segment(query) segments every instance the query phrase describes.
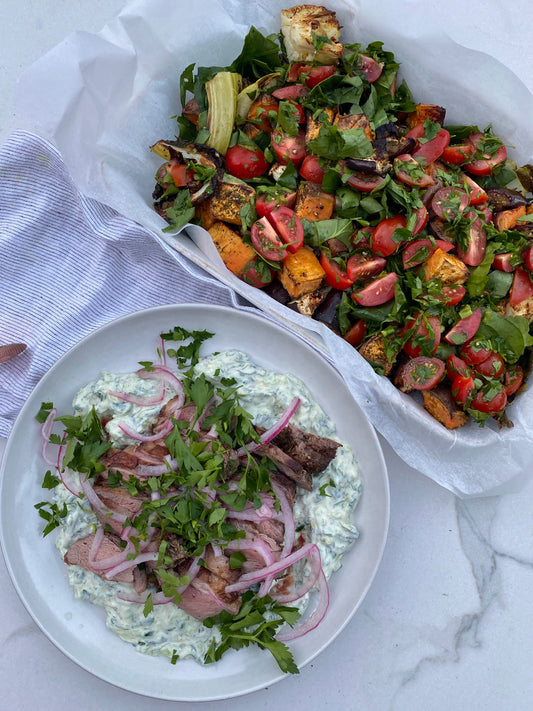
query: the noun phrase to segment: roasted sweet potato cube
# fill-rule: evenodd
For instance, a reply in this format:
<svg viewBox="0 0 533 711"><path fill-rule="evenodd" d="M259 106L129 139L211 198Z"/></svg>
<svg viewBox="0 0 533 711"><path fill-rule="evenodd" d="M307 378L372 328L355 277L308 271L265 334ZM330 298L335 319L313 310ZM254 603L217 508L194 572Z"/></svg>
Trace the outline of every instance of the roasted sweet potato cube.
<svg viewBox="0 0 533 711"><path fill-rule="evenodd" d="M469 416L454 401L451 391L445 386L440 385L430 390L422 392L424 408L437 420L448 429L454 429L466 425L469 420Z"/></svg>
<svg viewBox="0 0 533 711"><path fill-rule="evenodd" d="M517 225L518 218L524 216L526 213L526 207L522 205L511 209L504 210L495 214L494 219L494 223L497 229L501 231L512 229Z"/></svg>
<svg viewBox="0 0 533 711"><path fill-rule="evenodd" d="M324 271L318 259L314 253L310 248L303 246L296 252L288 255L283 261L281 270L279 274L279 278L282 284L291 297L295 299L315 291L321 285L324 275Z"/></svg>
<svg viewBox="0 0 533 711"><path fill-rule="evenodd" d="M200 202L195 205L195 217L199 220L201 225L204 229L209 230L212 226L218 219L213 215L212 206L212 198L208 199Z"/></svg>
<svg viewBox="0 0 533 711"><path fill-rule="evenodd" d="M255 199L255 192L254 188L243 183L237 183L226 181L222 181L217 184L216 192L211 199L211 210L214 218L226 222L237 225L241 225L242 223L240 212L241 208Z"/></svg>
<svg viewBox="0 0 533 711"><path fill-rule="evenodd" d="M362 357L369 362L381 373L387 377L391 374L394 363L387 357L384 338L381 332L372 336L359 347L358 351Z"/></svg>
<svg viewBox="0 0 533 711"><path fill-rule="evenodd" d="M415 110L407 115L407 123L410 128L423 123L428 119L437 123L443 125L445 119L446 109L440 106L432 104L422 104L417 104L417 105Z"/></svg>
<svg viewBox="0 0 533 711"><path fill-rule="evenodd" d="M319 221L331 218L335 205L335 200L334 196L323 191L319 184L307 181L302 181L298 188L295 209L296 214L302 219L310 221Z"/></svg>
<svg viewBox="0 0 533 711"><path fill-rule="evenodd" d="M311 115L308 116L306 127L306 133L305 137L306 143L308 143L319 136L320 127L326 123L332 123L334 119L334 112L330 107L325 107L322 112L322 113L317 116Z"/></svg>
<svg viewBox="0 0 533 711"><path fill-rule="evenodd" d="M219 221L213 224L208 230L215 245L226 267L237 276L242 277L247 266L255 257L255 253L251 246L245 243L240 235L223 222Z"/></svg>
<svg viewBox="0 0 533 711"><path fill-rule="evenodd" d="M363 114L352 114L344 115L338 114L332 123L340 130L356 129L357 128L363 129L366 136L372 142L375 138L375 134L366 115L362 113Z"/></svg>
<svg viewBox="0 0 533 711"><path fill-rule="evenodd" d="M443 285L449 285L462 284L468 279L469 273L469 269L459 258L447 253L440 249L436 249L434 253L426 260L425 265L424 277L426 281L436 278L440 279Z"/></svg>

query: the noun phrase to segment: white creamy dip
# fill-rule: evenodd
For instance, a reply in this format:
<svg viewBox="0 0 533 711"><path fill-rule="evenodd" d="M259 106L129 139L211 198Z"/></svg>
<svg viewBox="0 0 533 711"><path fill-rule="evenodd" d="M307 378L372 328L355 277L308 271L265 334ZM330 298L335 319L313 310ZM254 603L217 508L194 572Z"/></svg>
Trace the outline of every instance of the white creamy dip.
<svg viewBox="0 0 533 711"><path fill-rule="evenodd" d="M144 617L142 604L121 601L117 595L121 590L131 592L132 585L104 580L94 573L73 565L68 567L69 582L77 598L105 607L107 627L141 652L156 656L164 655L173 658L193 658L201 664L212 640L220 635L216 628L210 629L172 604L156 606L148 616ZM320 550L323 570L328 578L341 564L341 558L358 536L353 514L361 493L361 483L358 468L351 448L346 444L338 448L335 458L322 473L313 477L313 492L298 489L294 510L296 526L305 532L306 539L317 544ZM202 358L195 368L196 377L202 373L213 383L218 383L222 377L235 379L239 384L240 404L251 414L255 425L268 428L275 423L294 397L299 397L301 402L291 421L305 431L337 440L334 425L315 401L305 384L295 376L274 372L256 364L243 352L229 350ZM150 395L156 391L157 384L133 374L103 373L100 378L81 389L74 399L74 414L86 415L94 405L98 415L109 419L105 429L117 447L131 443L117 426L117 422L127 420L129 426L138 431L146 430L156 417L162 405L142 407L109 396L108 391L120 391L138 395ZM56 545L63 556L74 542L94 531L97 520L94 514L60 484L56 488L56 500L59 505L67 504L68 514L62 521ZM299 609L306 605L308 595L298 603Z"/></svg>

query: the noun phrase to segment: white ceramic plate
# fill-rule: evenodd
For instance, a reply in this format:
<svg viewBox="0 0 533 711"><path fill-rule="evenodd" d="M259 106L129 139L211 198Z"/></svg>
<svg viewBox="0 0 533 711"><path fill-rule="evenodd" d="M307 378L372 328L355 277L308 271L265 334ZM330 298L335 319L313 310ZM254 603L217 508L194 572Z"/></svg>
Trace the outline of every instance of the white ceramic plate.
<svg viewBox="0 0 533 711"><path fill-rule="evenodd" d="M21 600L41 629L60 650L89 672L121 688L152 697L178 701L204 701L234 697L268 686L284 677L269 654L253 648L226 654L219 663L203 666L187 659L172 666L167 658L154 658L139 653L106 628L104 610L87 602L75 600L67 581L66 568L55 546L55 532L42 539L42 522L33 505L47 497L40 484L46 467L40 456L39 428L34 417L42 401L53 401L60 412L70 412L74 393L103 370L126 371L137 369L139 361L153 358L158 334L179 324L189 329L206 329L217 334L204 345L204 352L235 348L248 352L256 361L278 371L294 373L308 385L318 402L336 423L340 438L352 445L361 470L363 493L355 514L361 537L345 557L342 568L331 577L331 602L326 617L319 627L290 645L300 669L320 653L342 630L363 600L377 570L387 535L389 512L389 490L385 462L375 433L338 374L315 352L279 326L254 315L222 307L198 305L170 305L137 312L113 322L91 334L61 358L37 386L22 409L12 431L3 461L0 495L0 530L7 566Z"/></svg>

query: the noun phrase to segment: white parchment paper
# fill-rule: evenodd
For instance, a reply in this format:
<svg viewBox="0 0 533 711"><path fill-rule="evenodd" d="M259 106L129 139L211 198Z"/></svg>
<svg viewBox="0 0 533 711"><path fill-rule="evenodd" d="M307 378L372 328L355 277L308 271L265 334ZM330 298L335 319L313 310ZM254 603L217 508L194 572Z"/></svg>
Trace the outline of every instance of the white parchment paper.
<svg viewBox="0 0 533 711"><path fill-rule="evenodd" d="M98 34L74 33L30 68L21 80L18 95L18 111L23 127L34 131L55 143L81 192L105 203L144 226L154 238L172 245L177 260L192 270L205 270L310 341L335 364L374 425L406 462L462 497L503 491L508 484L529 473L533 459L533 394L526 391L508 410L515 427L499 431L492 423L482 429L473 423L451 432L432 420L416 399L402 394L386 379L378 376L353 349L324 326L280 306L260 291L245 284L226 271L207 233L193 225L177 236L161 232L165 224L150 207L155 172L161 161L148 150L157 140L174 138L176 125L172 117L179 112L179 75L190 62L205 66L229 64L241 50L243 38L252 23L265 34L279 31L279 11L290 4L279 0L208 0L197 4L182 0L141 0L128 4L116 20ZM448 123L490 124L510 147L509 154L521 164L533 159L533 94L521 79L533 65L531 45L519 33L533 26L533 6L526 0L513 3L513 9L495 1L466 3L451 0L445 4L426 0L332 0L326 5L337 12L345 41L366 43L380 39L394 53L416 100L437 103L446 107Z"/></svg>

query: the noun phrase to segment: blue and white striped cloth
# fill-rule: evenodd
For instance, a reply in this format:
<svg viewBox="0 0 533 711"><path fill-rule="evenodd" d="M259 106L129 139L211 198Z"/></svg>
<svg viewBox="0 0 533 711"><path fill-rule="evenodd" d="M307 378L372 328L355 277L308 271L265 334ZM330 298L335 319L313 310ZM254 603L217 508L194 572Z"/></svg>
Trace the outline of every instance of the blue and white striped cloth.
<svg viewBox="0 0 533 711"><path fill-rule="evenodd" d="M0 367L0 436L7 436L19 410L39 380L62 354L87 334L117 317L143 308L169 303L201 302L240 306L239 298L226 287L217 283L168 247L168 254L147 230L104 205L81 195L74 185L59 154L52 145L34 134L16 131L8 140L0 153L0 345L23 341L28 347L25 352Z"/></svg>

